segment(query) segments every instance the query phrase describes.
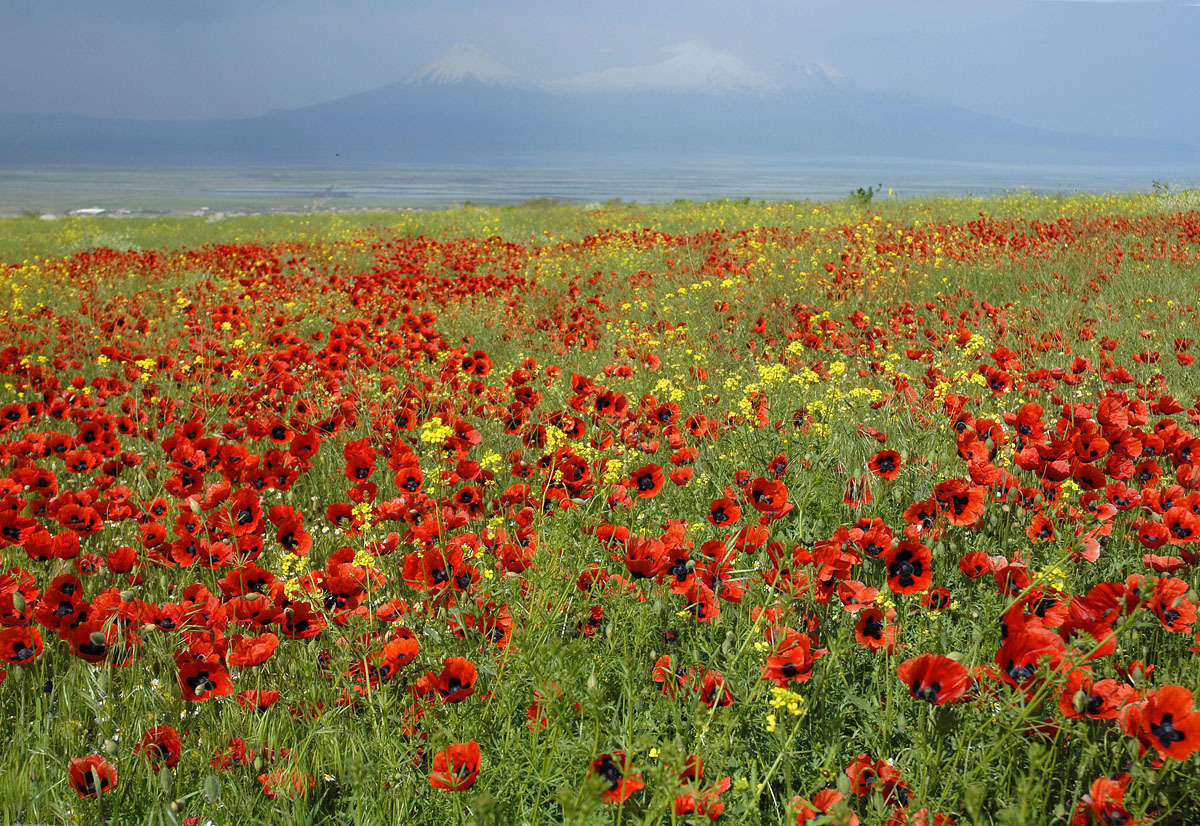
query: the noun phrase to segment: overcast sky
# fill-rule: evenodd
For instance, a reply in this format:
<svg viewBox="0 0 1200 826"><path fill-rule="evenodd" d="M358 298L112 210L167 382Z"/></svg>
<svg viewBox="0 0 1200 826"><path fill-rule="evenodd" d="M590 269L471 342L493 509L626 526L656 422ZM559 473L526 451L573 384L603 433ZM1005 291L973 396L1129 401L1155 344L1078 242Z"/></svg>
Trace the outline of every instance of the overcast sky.
<svg viewBox="0 0 1200 826"><path fill-rule="evenodd" d="M698 42L736 57L751 68L771 75L785 62L824 61L864 89L938 99L1031 125L1099 134L1171 137L1172 132L1195 127L1200 106L1200 2L1175 0L662 0L507 0L338 0L0 0L0 112L61 112L129 117L196 117L245 116L322 101L403 79L458 40L478 44L525 81L538 82L663 60L679 42Z"/></svg>

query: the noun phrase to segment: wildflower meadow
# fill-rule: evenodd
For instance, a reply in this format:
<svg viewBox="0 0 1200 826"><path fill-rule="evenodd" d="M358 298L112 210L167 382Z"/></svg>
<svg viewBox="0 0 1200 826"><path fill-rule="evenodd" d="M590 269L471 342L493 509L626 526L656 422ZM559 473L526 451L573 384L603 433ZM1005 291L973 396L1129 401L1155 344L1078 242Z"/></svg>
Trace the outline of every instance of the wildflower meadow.
<svg viewBox="0 0 1200 826"><path fill-rule="evenodd" d="M213 824L912 824L1194 824L1200 822L1200 596L1200 200L1178 194L1043 196L1020 192L986 199L849 199L844 202L475 206L436 212L0 221L0 823Z"/></svg>

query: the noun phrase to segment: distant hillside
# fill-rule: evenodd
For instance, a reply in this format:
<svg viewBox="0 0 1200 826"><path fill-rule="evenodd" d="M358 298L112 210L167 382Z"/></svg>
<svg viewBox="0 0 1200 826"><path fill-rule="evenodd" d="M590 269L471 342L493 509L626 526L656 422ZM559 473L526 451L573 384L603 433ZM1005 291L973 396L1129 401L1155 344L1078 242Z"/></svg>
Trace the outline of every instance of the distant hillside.
<svg viewBox="0 0 1200 826"><path fill-rule="evenodd" d="M243 120L143 121L54 116L0 115L0 165L91 164L130 165L288 164L461 163L539 163L552 156L558 164L637 158L641 162L732 156L777 161L853 156L1044 163L1132 163L1195 158L1195 145L1108 139L1038 130L961 108L924 100L897 98L863 91L833 68L819 64L797 64L779 78L765 76L722 54L687 46L660 64L593 73L542 86L521 85L507 68L474 46L459 44L403 81L324 103Z"/></svg>

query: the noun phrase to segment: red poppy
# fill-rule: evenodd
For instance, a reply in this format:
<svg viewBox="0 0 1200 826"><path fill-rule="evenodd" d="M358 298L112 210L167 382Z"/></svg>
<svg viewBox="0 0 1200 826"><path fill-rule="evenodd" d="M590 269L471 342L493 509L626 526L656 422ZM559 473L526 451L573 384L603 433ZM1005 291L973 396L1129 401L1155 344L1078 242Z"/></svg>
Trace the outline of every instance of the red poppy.
<svg viewBox="0 0 1200 826"><path fill-rule="evenodd" d="M664 475L660 466L656 464L649 464L638 469L631 475L628 486L641 498L647 499L655 497L662 489L664 482Z"/></svg>
<svg viewBox="0 0 1200 826"><path fill-rule="evenodd" d="M895 621L896 615L895 611L889 609L885 619L885 615L882 609L875 607L865 609L859 613L855 626L855 636L857 643L870 650L878 650L883 649L890 655L896 649L899 626Z"/></svg>
<svg viewBox="0 0 1200 826"><path fill-rule="evenodd" d="M0 631L0 661L15 665L23 665L33 661L43 652L43 642L41 634L35 626L15 626Z"/></svg>
<svg viewBox="0 0 1200 826"><path fill-rule="evenodd" d="M1068 674L1068 680L1059 696L1058 705L1063 714L1068 718L1077 719L1084 717L1095 719L1116 719L1124 706L1134 699L1136 693L1132 686L1114 679L1103 679L1093 682L1091 675L1087 670L1077 669Z"/></svg>
<svg viewBox="0 0 1200 826"><path fill-rule="evenodd" d="M888 549L883 556L887 569L887 584L893 592L907 594L919 592L930 586L932 582L932 556L929 548L922 544L902 540L896 547Z"/></svg>
<svg viewBox="0 0 1200 826"><path fill-rule="evenodd" d="M1127 707L1127 712L1123 719L1123 724L1126 731L1139 739L1144 745L1154 749L1161 759L1168 757L1179 760L1185 760L1193 753L1200 750L1200 713L1193 712L1193 696L1191 691L1180 685L1166 685L1156 691L1147 691L1147 698L1143 703Z"/></svg>
<svg viewBox="0 0 1200 826"><path fill-rule="evenodd" d="M70 783L80 798L93 798L110 791L117 785L117 767L98 754L92 754L84 758L72 758L68 764Z"/></svg>
<svg viewBox="0 0 1200 826"><path fill-rule="evenodd" d="M442 672L433 680L433 685L444 703L452 703L459 702L471 696L474 692L474 688L477 678L476 667L471 661L461 657L449 657L444 660Z"/></svg>
<svg viewBox="0 0 1200 826"><path fill-rule="evenodd" d="M792 507L788 502L788 489L784 483L776 479L768 479L764 477L758 477L751 481L747 490L748 498L752 506L761 513L770 514L782 514L790 511Z"/></svg>
<svg viewBox="0 0 1200 826"><path fill-rule="evenodd" d="M703 703L710 708L727 706L732 705L735 699L728 685L727 679L721 672L713 670L706 670L700 689L700 697Z"/></svg>
<svg viewBox="0 0 1200 826"><path fill-rule="evenodd" d="M1197 618L1197 606L1186 597L1189 587L1188 582L1176 578L1165 577L1158 579L1146 607L1155 613L1163 627L1169 631L1184 633L1191 633L1191 627Z"/></svg>
<svg viewBox="0 0 1200 826"><path fill-rule="evenodd" d="M265 712L278 701L280 693L276 690L248 690L237 693L238 706L244 710L260 713Z"/></svg>
<svg viewBox="0 0 1200 826"><path fill-rule="evenodd" d="M956 701L964 695L969 684L968 671L963 665L948 657L927 653L903 662L897 669L897 675L902 682L907 685L912 696L935 705L942 705Z"/></svg>
<svg viewBox="0 0 1200 826"><path fill-rule="evenodd" d="M835 789L825 789L813 796L810 802L798 797L794 797L792 802L798 811L795 826L802 826L818 819L834 815L836 810L846 810L845 818L832 820L840 826L859 826L860 822L856 814L845 807L843 794Z"/></svg>
<svg viewBox="0 0 1200 826"><path fill-rule="evenodd" d="M263 664L272 656L279 643L278 637L272 633L266 633L259 636L246 637L237 634L230 638L230 644L226 659L227 664L232 667L251 667Z"/></svg>
<svg viewBox="0 0 1200 826"><path fill-rule="evenodd" d="M603 801L610 803L622 803L633 794L644 787L641 775L630 774L630 763L624 750L603 754L592 762L588 775L599 775L607 787L602 796Z"/></svg>
<svg viewBox="0 0 1200 826"><path fill-rule="evenodd" d="M808 635L799 633L787 638L787 647L775 656L769 656L766 661L767 665L762 670L760 679L769 679L782 689L793 683L805 683L811 678L815 660L827 652L824 648L812 652L812 641Z"/></svg>
<svg viewBox="0 0 1200 826"><path fill-rule="evenodd" d="M153 770L157 772L164 768L171 768L178 764L181 756L182 745L178 733L170 726L159 726L150 729L141 737L134 752L144 755Z"/></svg>
<svg viewBox="0 0 1200 826"><path fill-rule="evenodd" d="M261 785L264 795L269 798L275 798L282 796L292 799L305 796L308 790L315 786L315 777L293 770L289 771L286 767L281 766L267 773L259 774L256 778Z"/></svg>
<svg viewBox="0 0 1200 826"><path fill-rule="evenodd" d="M1138 826L1145 821L1135 820L1123 805L1124 796L1130 781L1130 775L1122 772L1113 778L1101 777L1092 783L1088 792L1082 796L1072 821L1072 826Z"/></svg>
<svg viewBox="0 0 1200 826"><path fill-rule="evenodd" d="M231 694L233 690L232 682L228 674L220 664L194 660L179 665L178 678L183 698L190 702L197 702Z"/></svg>
<svg viewBox="0 0 1200 826"><path fill-rule="evenodd" d="M479 747L476 741L472 740L465 743L454 743L434 755L429 780L431 786L442 791L462 791L469 788L476 782L480 767L481 756Z"/></svg>
<svg viewBox="0 0 1200 826"><path fill-rule="evenodd" d="M726 498L716 499L711 503L707 520L716 527L722 527L736 523L741 517L741 509L735 502Z"/></svg>
<svg viewBox="0 0 1200 826"><path fill-rule="evenodd" d="M959 479L950 479L942 482L935 486L934 495L939 512L943 513L952 526L970 526L978 522L983 513L986 493L984 488Z"/></svg>
<svg viewBox="0 0 1200 826"><path fill-rule="evenodd" d="M654 578L666 571L670 563L670 558L663 542L657 539L648 537L630 537L626 543L626 553L623 558L615 557L624 563L631 575L637 579Z"/></svg>
<svg viewBox="0 0 1200 826"><path fill-rule="evenodd" d="M901 455L896 450L883 450L874 454L868 462L868 468L872 473L889 481L894 480L898 474L902 465Z"/></svg>

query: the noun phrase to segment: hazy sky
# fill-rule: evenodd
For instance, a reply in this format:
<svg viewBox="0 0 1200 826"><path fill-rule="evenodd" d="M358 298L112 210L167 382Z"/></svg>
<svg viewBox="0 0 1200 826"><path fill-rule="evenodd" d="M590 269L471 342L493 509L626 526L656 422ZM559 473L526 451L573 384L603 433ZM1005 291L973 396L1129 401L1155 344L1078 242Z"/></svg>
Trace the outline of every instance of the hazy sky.
<svg viewBox="0 0 1200 826"><path fill-rule="evenodd" d="M865 89L938 99L1036 126L1101 134L1169 137L1200 122L1200 3L1195 0L711 0L511 0L502 3L479 0L102 0L0 0L0 112L57 112L134 117L248 116L325 100L402 79L456 41L474 42L529 82L549 81L587 72L657 62L679 42L700 41L770 75L784 62L824 61Z"/></svg>

